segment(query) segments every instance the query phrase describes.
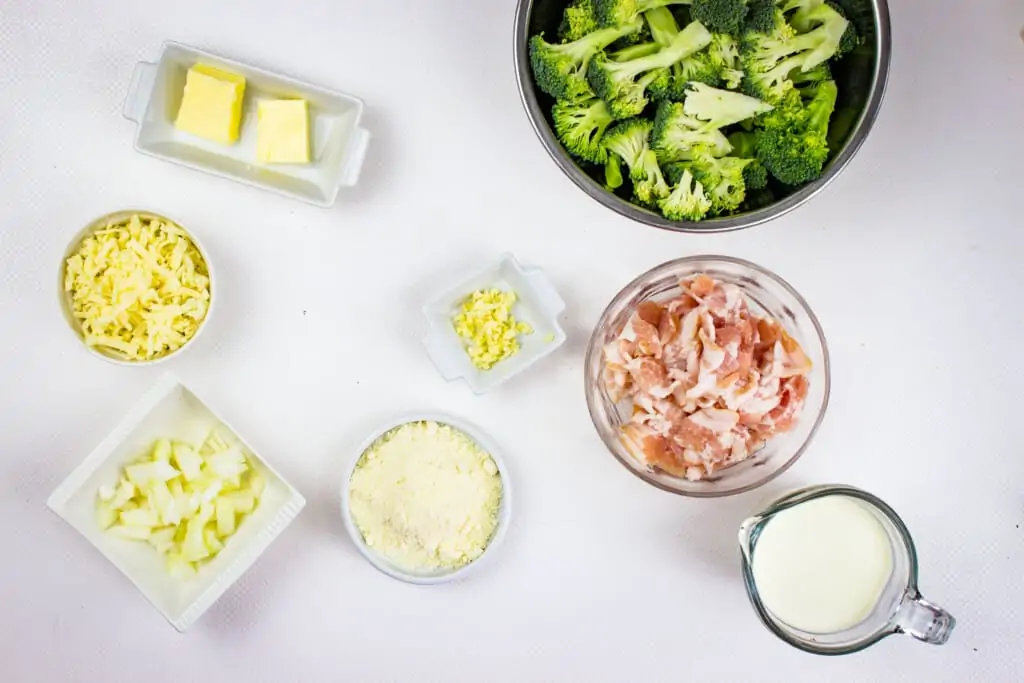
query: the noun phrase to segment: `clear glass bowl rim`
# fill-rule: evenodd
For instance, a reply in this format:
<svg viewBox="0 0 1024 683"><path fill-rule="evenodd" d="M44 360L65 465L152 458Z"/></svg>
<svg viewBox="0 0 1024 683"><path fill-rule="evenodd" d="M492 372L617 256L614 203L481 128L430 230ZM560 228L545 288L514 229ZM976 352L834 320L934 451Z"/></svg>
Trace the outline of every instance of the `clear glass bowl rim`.
<svg viewBox="0 0 1024 683"><path fill-rule="evenodd" d="M773 480L792 467L808 448L824 419L830 399L831 377L830 355L823 329L812 309L800 293L785 280L774 272L744 259L714 254L698 254L670 260L643 272L618 291L603 311L591 334L584 361L584 391L592 424L608 451L630 472L645 482L667 492L687 497L702 498L718 498L741 494L756 489ZM647 283L668 275L676 275L690 265L714 263L723 263L750 270L772 281L792 296L812 324L821 347L823 361L822 374L824 383L821 407L805 440L781 466L767 472L761 479L741 487L730 489L699 491L685 490L665 485L627 462L617 450L618 440L599 426L596 415L599 392L589 386L589 369L595 360L594 355L602 352L603 344L598 341L610 321L613 312ZM699 272L701 268L693 267L692 272Z"/></svg>

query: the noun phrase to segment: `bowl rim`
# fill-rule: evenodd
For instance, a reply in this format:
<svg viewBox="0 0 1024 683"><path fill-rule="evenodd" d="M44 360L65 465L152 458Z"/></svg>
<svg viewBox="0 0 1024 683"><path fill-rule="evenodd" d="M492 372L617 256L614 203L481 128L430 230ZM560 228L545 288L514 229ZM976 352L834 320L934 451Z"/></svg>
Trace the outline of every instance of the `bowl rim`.
<svg viewBox="0 0 1024 683"><path fill-rule="evenodd" d="M529 62L529 23L535 0L518 0L515 18L513 53L516 78L521 102L533 131L552 160L577 187L602 205L622 216L642 224L672 232L706 234L736 231L756 226L781 217L806 203L840 175L862 146L877 119L888 84L891 59L891 33L888 0L871 0L877 39L877 50L873 61L874 75L865 104L843 147L825 168L821 176L786 197L756 211L698 222L671 221L658 214L631 203L606 190L580 168L557 140L539 104Z"/></svg>
<svg viewBox="0 0 1024 683"><path fill-rule="evenodd" d="M115 365L133 367L157 365L179 355L192 345L205 329L214 309L216 283L213 264L206 249L193 232L178 221L165 214L147 209L121 209L104 214L87 223L84 227L77 231L65 248L58 270L58 297L63 319L74 336L89 353ZM74 317L69 293L65 291L64 283L68 260L87 237L112 222L133 216L134 215L158 219L175 225L185 233L197 250L205 263L209 280L210 298L206 313L195 333L179 348L158 358L132 361L107 354L85 343L81 327Z"/></svg>
<svg viewBox="0 0 1024 683"><path fill-rule="evenodd" d="M350 462L345 466L341 486L340 510L345 529L359 552L373 567L392 578L415 585L438 585L462 579L492 557L504 539L511 519L513 494L511 480L506 462L494 440L473 424L449 413L434 411L405 412L386 421L361 442ZM350 480L358 464L367 450L378 440L391 431L403 425L425 421L448 425L460 431L473 440L488 453L497 467L502 483L502 497L494 534L480 556L465 565L449 571L432 574L419 574L401 569L368 547L352 517L350 502Z"/></svg>
<svg viewBox="0 0 1024 683"><path fill-rule="evenodd" d="M800 293L783 278L767 268L741 258L712 254L697 254L667 261L653 267L637 276L619 290L602 312L589 339L585 356L583 377L588 413L595 430L608 451L629 471L644 482L669 493L692 498L723 498L748 492L759 488L783 474L799 460L813 441L825 417L830 400L831 382L831 360L826 338L822 327L815 313ZM770 279L789 293L808 316L820 342L822 351L822 372L824 384L821 407L805 440L781 466L755 482L741 487L719 491L688 491L670 487L627 463L614 447L617 442L611 435L604 434L595 420L596 398L587 388L589 368L594 360L594 355L604 347L597 343L599 332L607 323L612 309L630 295L640 284L660 271L670 271L684 264L709 261L726 263L750 269Z"/></svg>

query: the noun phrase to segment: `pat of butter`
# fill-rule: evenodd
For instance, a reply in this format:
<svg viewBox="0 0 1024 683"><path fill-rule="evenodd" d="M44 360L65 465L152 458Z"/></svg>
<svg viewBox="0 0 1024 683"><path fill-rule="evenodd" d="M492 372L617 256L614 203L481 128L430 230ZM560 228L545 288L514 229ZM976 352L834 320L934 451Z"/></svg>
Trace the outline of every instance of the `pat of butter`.
<svg viewBox="0 0 1024 683"><path fill-rule="evenodd" d="M191 134L225 144L232 144L238 141L245 84L244 77L208 65L196 64L188 71L182 100L175 123L176 127Z"/></svg>
<svg viewBox="0 0 1024 683"><path fill-rule="evenodd" d="M261 163L309 163L309 122L307 101L299 99L292 100L260 100L258 104L257 145L257 160Z"/></svg>

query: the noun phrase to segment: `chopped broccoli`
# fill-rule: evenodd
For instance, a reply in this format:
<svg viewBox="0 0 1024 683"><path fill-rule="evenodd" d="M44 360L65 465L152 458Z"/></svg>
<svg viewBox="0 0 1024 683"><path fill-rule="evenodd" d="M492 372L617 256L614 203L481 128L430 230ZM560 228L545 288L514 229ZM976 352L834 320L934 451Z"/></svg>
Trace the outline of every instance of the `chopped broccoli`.
<svg viewBox="0 0 1024 683"><path fill-rule="evenodd" d="M731 213L739 208L745 197L746 189L743 174L744 169L752 160L728 156L716 158L708 148L700 146L694 149L693 160L689 166L695 178L700 182L711 201L711 213L718 215Z"/></svg>
<svg viewBox="0 0 1024 683"><path fill-rule="evenodd" d="M658 200L667 196L670 192L670 188L665 180L655 155L649 146L649 137L651 129L651 121L640 118L634 118L618 123L605 134L604 144L610 156L617 155L626 163L633 186L635 196L642 203L649 206L656 206Z"/></svg>
<svg viewBox="0 0 1024 683"><path fill-rule="evenodd" d="M657 101L681 101L685 96L686 85L692 80L717 86L720 79L719 68L711 62L707 52L697 52L684 58L670 67L670 74L655 80L648 88L651 98ZM673 13L666 7L645 11L644 16L650 28L655 42L663 46L670 45L679 32L679 26Z"/></svg>
<svg viewBox="0 0 1024 683"><path fill-rule="evenodd" d="M639 31L643 21L638 20L618 27L596 30L573 42L561 44L552 44L545 41L541 33L530 38L530 58L535 81L542 91L558 99L572 99L591 94L586 79L587 67L593 56L619 37Z"/></svg>
<svg viewBox="0 0 1024 683"><path fill-rule="evenodd" d="M593 89L608 105L610 111L615 118L625 118L640 114L649 102L646 92L647 87L659 79L658 89L664 88L669 75L667 68L689 55L707 46L711 39L710 33L698 22L693 22L677 34L672 43L652 55L623 62L610 61L604 53L600 53L590 60L587 72L589 82Z"/></svg>
<svg viewBox="0 0 1024 683"><path fill-rule="evenodd" d="M778 0L777 5L780 10L787 15L787 22L798 32L803 33L809 31L813 25L809 17L809 13L814 9L824 4L826 0Z"/></svg>
<svg viewBox="0 0 1024 683"><path fill-rule="evenodd" d="M599 28L594 12L593 0L573 0L564 10L562 21L559 28L558 35L562 42L571 42L579 39Z"/></svg>
<svg viewBox="0 0 1024 683"><path fill-rule="evenodd" d="M835 55L851 22L827 5L819 5L807 14L820 24L806 33L798 34L776 11L776 20L771 33L750 32L745 35L741 55L746 72L756 92L765 92L770 102L785 95L789 74L799 68L806 72L816 67Z"/></svg>
<svg viewBox="0 0 1024 683"><path fill-rule="evenodd" d="M646 11L675 4L689 4L692 0L593 0L595 15L599 26L607 27L623 25L634 20Z"/></svg>
<svg viewBox="0 0 1024 683"><path fill-rule="evenodd" d="M694 149L701 146L708 148L714 156L724 156L732 150L728 140L720 130L686 114L682 103L664 102L658 106L651 134L651 146L656 152L660 160L665 163L689 160L693 158Z"/></svg>
<svg viewBox="0 0 1024 683"><path fill-rule="evenodd" d="M726 88L733 89L739 88L743 78L743 73L740 68L739 45L735 38L727 34L714 34L708 49L707 54L712 66L717 69L719 80Z"/></svg>
<svg viewBox="0 0 1024 683"><path fill-rule="evenodd" d="M559 139L568 151L581 159L595 163L604 163L607 153L601 142L602 136L613 121L612 117L603 101L595 98L584 100L558 100L552 110L554 128Z"/></svg>
<svg viewBox="0 0 1024 683"><path fill-rule="evenodd" d="M661 47L666 47L671 44L673 40L679 32L679 26L674 15L668 7L659 7L644 12L643 16L650 30L653 41Z"/></svg>
<svg viewBox="0 0 1024 683"><path fill-rule="evenodd" d="M658 205L665 217L671 220L688 221L696 222L704 218L711 208L713 202L707 196L701 183L695 180L689 168L683 168L682 173L671 192L667 197L659 201Z"/></svg>
<svg viewBox="0 0 1024 683"><path fill-rule="evenodd" d="M667 197L672 190L665 179L654 151L647 148L641 156L639 168L630 171L635 196L642 204L652 207L656 207L659 201Z"/></svg>
<svg viewBox="0 0 1024 683"><path fill-rule="evenodd" d="M835 106L838 92L835 81L824 81L799 91L793 90L781 105L761 119L760 128L756 133L757 156L772 175L782 182L791 185L799 185L815 179L820 176L829 152L828 136L828 124ZM805 104L800 92L810 96L810 101Z"/></svg>
<svg viewBox="0 0 1024 683"><path fill-rule="evenodd" d="M649 138L652 127L652 123L648 120L640 118L635 118L622 121L616 124L606 132L603 138L603 144L609 155L616 155L623 160L632 175L634 169L640 167L640 158L649 147Z"/></svg>
<svg viewBox="0 0 1024 683"><path fill-rule="evenodd" d="M742 33L753 32L758 32L765 33L770 32L774 24L776 4L775 0L748 0L748 11L743 26Z"/></svg>
<svg viewBox="0 0 1024 683"><path fill-rule="evenodd" d="M853 23L848 21L847 26L840 39L839 44L832 58L840 58L851 52L861 44L861 39ZM827 0L826 5L846 20L848 18L845 11L836 3L831 0Z"/></svg>
<svg viewBox="0 0 1024 683"><path fill-rule="evenodd" d="M737 131L727 136L732 148L731 156L743 159L751 159L751 161L743 170L744 183L747 190L755 190L767 187L768 181L768 172L766 168L756 156L756 136L753 132Z"/></svg>
<svg viewBox="0 0 1024 683"><path fill-rule="evenodd" d="M660 50L661 46L653 42L648 42L626 47L613 52L609 53L609 57L616 61L627 61L652 55Z"/></svg>
<svg viewBox="0 0 1024 683"><path fill-rule="evenodd" d="M701 83L691 83L684 102L684 111L687 115L715 128L720 128L753 118L773 109L771 104L750 96L735 92L714 88Z"/></svg>
<svg viewBox="0 0 1024 683"><path fill-rule="evenodd" d="M743 26L748 10L748 0L693 0L691 8L692 17L696 20L700 21L713 32L739 34Z"/></svg>
<svg viewBox="0 0 1024 683"><path fill-rule="evenodd" d="M775 202L776 198L773 192L767 188L748 190L745 199L740 208L744 211L754 211L765 207Z"/></svg>
<svg viewBox="0 0 1024 683"><path fill-rule="evenodd" d="M606 154L605 169L605 185L609 190L614 190L622 186L623 180L621 169L620 158L615 154Z"/></svg>

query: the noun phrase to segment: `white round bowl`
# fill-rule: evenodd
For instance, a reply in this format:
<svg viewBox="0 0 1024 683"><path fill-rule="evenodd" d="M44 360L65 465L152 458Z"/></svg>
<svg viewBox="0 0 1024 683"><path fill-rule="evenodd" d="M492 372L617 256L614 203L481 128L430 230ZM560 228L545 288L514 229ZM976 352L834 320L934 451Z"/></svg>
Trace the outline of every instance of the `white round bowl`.
<svg viewBox="0 0 1024 683"><path fill-rule="evenodd" d="M144 366L157 364L178 356L193 344L207 326L214 308L215 294L215 281L213 265L206 250L194 234L177 221L158 213L146 210L133 210L129 209L109 213L92 221L77 233L65 249L58 272L58 295L61 312L69 327L76 337L89 352L102 359L115 364L125 366ZM176 350L157 358L145 360L130 360L112 351L106 351L92 347L85 343L81 326L74 316L71 295L63 289L67 261L78 249L84 239L94 232L105 227L109 224L130 218L133 214L148 218L155 218L175 225L185 232L205 262L210 283L210 300L205 317L200 323L194 335Z"/></svg>
<svg viewBox="0 0 1024 683"><path fill-rule="evenodd" d="M390 577L416 585L434 585L462 579L492 557L504 538L510 520L512 503L512 487L506 464L495 442L478 428L454 416L438 413L414 413L400 416L372 433L361 445L352 461L346 468L341 487L341 511L346 530L359 551L373 566ZM357 465L366 451L379 439L392 430L405 424L423 421L431 421L450 426L466 434L491 456L498 470L502 483L502 494L497 523L493 536L481 555L470 563L451 570L440 570L420 573L412 572L400 567L367 546L363 537L352 518L350 503L350 480Z"/></svg>

